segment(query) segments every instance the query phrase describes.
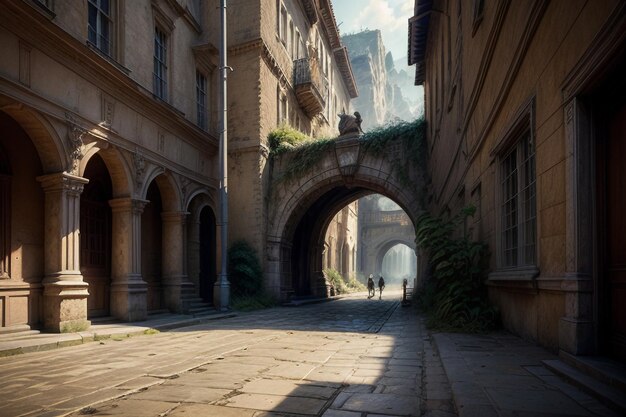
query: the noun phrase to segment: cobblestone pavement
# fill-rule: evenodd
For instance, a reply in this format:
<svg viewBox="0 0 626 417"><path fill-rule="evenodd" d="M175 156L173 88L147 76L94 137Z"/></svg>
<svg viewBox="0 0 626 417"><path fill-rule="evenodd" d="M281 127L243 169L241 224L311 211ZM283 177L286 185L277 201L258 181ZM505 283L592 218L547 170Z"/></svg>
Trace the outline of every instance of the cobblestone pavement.
<svg viewBox="0 0 626 417"><path fill-rule="evenodd" d="M123 416L277 416L304 415L333 417L454 415L450 390L443 369L417 314L413 309L399 307L400 293L388 291L382 299L369 300L362 294L331 302L291 308L276 308L162 333L121 339L112 339L50 351L0 358L0 416L112 415Z"/></svg>

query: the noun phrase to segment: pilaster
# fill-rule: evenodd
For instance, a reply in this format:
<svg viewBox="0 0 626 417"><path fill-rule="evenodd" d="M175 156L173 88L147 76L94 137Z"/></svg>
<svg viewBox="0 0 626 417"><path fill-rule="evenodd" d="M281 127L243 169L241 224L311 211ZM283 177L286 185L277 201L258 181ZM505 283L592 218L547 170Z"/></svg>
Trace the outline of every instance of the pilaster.
<svg viewBox="0 0 626 417"><path fill-rule="evenodd" d="M161 213L162 219L163 246L162 251L163 256L162 260L164 303L173 312L182 312L183 307L182 302L182 286L187 283L187 278L184 272L184 228L187 212L177 211L175 212L165 212Z"/></svg>
<svg viewBox="0 0 626 417"><path fill-rule="evenodd" d="M43 281L44 289L44 325L46 330L56 332L74 332L87 329L91 324L87 319L87 308L88 284L84 282L80 269L80 198L84 185L88 183L87 179L64 172L37 177L45 192L45 238L44 268L45 276Z"/></svg>
<svg viewBox="0 0 626 417"><path fill-rule="evenodd" d="M147 284L143 281L141 273L141 216L147 201L129 198L120 198L108 201L112 211L112 265L111 300L110 311L113 316L124 321L138 321L147 319Z"/></svg>
<svg viewBox="0 0 626 417"><path fill-rule="evenodd" d="M595 328L593 318L594 287L593 278L593 204L591 196L592 185L592 171L590 125L581 102L577 99L573 99L565 106L564 115L566 130L566 265L567 270L561 288L565 293L565 316L559 321L559 348L573 355L590 354L595 351Z"/></svg>

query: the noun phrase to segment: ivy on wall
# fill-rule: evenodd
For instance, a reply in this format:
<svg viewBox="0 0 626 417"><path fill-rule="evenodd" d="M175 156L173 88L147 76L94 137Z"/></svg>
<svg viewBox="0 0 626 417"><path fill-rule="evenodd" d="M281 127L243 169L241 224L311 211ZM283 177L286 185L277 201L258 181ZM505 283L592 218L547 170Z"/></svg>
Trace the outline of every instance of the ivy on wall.
<svg viewBox="0 0 626 417"><path fill-rule="evenodd" d="M425 160L425 123L422 118L411 122L399 121L375 128L359 137L362 153L384 157L390 157L389 149L394 142L399 145L401 150L396 157L392 165L395 175L403 185L411 185L410 174L413 166L422 164ZM284 181L294 179L307 173L323 158L327 151L334 149L336 139L326 138L315 139L287 125L282 125L268 134L268 140L271 159L285 154L289 154L289 159L283 170L281 177L276 181Z"/></svg>
<svg viewBox="0 0 626 417"><path fill-rule="evenodd" d="M428 325L437 329L470 332L491 330L499 324L499 312L488 300L485 282L488 266L488 249L485 243L472 241L467 232L457 235L468 217L473 216L476 207L467 207L450 219L434 216L428 213L424 214L418 218L416 228L416 244L424 250L428 257L432 276L419 296L420 304L429 317Z"/></svg>

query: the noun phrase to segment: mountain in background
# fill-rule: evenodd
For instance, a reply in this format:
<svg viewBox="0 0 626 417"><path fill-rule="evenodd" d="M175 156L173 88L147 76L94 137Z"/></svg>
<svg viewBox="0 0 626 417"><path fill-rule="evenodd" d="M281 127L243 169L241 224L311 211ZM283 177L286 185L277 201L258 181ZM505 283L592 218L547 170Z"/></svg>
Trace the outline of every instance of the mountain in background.
<svg viewBox="0 0 626 417"><path fill-rule="evenodd" d="M419 108L418 89L414 85L407 65L397 65L391 53L387 53L383 44L380 30L366 30L358 33L342 36L342 43L347 47L357 86L359 90L359 97L352 100L352 107L354 111L359 111L363 119L363 128L368 129L398 119L410 121L418 117Z"/></svg>

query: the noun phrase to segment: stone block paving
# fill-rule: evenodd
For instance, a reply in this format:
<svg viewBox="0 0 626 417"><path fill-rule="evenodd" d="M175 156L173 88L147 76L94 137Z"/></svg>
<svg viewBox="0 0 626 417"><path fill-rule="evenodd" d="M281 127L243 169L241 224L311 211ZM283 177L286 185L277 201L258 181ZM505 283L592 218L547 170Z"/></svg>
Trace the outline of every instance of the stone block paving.
<svg viewBox="0 0 626 417"><path fill-rule="evenodd" d="M423 320L413 308L400 307L400 293L388 291L382 300L368 300L364 293L327 303L264 310L151 335L109 339L55 350L0 358L0 416L201 416L289 417L295 416L350 417L438 417L463 416L589 416L610 412L542 368L541 360L552 357L544 351L507 334L490 335L430 334L424 327Z"/></svg>
<svg viewBox="0 0 626 417"><path fill-rule="evenodd" d="M421 387L424 331L414 311L399 307L400 293L388 292L383 300L367 300L365 295L357 295L328 303L289 308L275 308L152 335L110 339L61 349L0 358L0 416L116 415L123 416L303 416L418 416L422 414Z"/></svg>
<svg viewBox="0 0 626 417"><path fill-rule="evenodd" d="M541 360L557 359L554 355L542 348L505 332L483 335L467 334L437 333L433 335L447 378L459 416L464 417L530 417L619 416L598 401L577 388L565 382L542 365Z"/></svg>

